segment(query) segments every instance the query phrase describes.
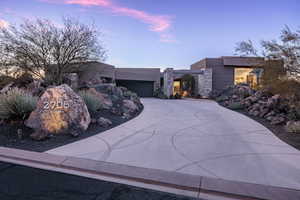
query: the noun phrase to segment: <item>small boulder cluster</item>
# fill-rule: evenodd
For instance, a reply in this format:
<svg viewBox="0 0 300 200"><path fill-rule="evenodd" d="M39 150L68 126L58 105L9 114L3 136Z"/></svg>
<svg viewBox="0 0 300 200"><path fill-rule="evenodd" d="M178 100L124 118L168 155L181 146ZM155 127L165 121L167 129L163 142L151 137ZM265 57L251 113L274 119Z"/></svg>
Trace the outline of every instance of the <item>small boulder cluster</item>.
<svg viewBox="0 0 300 200"><path fill-rule="evenodd" d="M64 84L56 87L49 87L40 98L37 104L37 108L31 113L28 119L25 123L27 126L37 131L30 136L36 140L42 140L52 134L66 133L73 136L77 136L87 129L90 123L99 125L100 127L107 128L113 124L111 120L102 116L101 113L105 111L123 118L129 119L138 113L143 107L138 96L132 92L123 87L117 87L113 84L103 84L96 86L81 89L77 95L68 85Z"/></svg>
<svg viewBox="0 0 300 200"><path fill-rule="evenodd" d="M143 108L143 106L137 94L131 91L124 87L117 87L113 84L101 84L99 85L83 89L86 91L93 94L99 98L101 100L102 104L102 108L107 110L111 113L115 115L121 116L124 118L130 118L133 116Z"/></svg>
<svg viewBox="0 0 300 200"><path fill-rule="evenodd" d="M24 122L25 126L34 129L34 133L29 136L35 140L43 140L51 136L58 134L67 134L73 136L77 136L86 131L90 124L95 124L103 128L107 128L113 125L112 119L129 119L137 115L143 108L143 106L138 96L124 87L118 87L114 84L101 84L72 89L69 85L65 84L54 86L43 87L39 82L32 81L24 85L19 86L14 83L10 83L0 89L0 123L9 123L13 121L17 121Z"/></svg>
<svg viewBox="0 0 300 200"><path fill-rule="evenodd" d="M217 93L214 97L217 102L224 106L234 110L242 110L247 111L248 114L257 117L263 118L267 120L272 124L275 125L294 124L294 122L300 120L300 108L291 103L288 98L285 98L278 94L273 94L269 92L266 89L256 90L251 89L248 85L244 84L240 84L227 87L227 88L218 94Z"/></svg>

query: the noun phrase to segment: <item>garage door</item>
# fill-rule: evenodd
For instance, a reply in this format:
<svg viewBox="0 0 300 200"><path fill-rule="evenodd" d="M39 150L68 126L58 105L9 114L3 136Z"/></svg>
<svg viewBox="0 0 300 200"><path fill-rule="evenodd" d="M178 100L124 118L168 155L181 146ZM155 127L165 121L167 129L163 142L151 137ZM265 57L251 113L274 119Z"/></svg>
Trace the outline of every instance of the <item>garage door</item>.
<svg viewBox="0 0 300 200"><path fill-rule="evenodd" d="M154 83L153 81L143 81L125 80L116 80L116 82L117 86L121 86L125 87L134 92L138 94L138 96L143 97L153 97Z"/></svg>

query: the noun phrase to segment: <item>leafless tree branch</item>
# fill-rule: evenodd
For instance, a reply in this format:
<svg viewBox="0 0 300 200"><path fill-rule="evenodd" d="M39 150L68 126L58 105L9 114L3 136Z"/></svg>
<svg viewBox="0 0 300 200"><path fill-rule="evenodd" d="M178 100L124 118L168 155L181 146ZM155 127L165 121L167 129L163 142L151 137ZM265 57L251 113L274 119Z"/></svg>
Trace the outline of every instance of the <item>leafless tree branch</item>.
<svg viewBox="0 0 300 200"><path fill-rule="evenodd" d="M104 61L106 57L106 51L100 43L99 40L99 32L92 26L80 23L79 21L69 18L63 18L63 25L56 25L49 20L42 19L30 20L26 20L19 26L12 25L7 28L0 29L0 57L1 65L7 67L16 67L21 70L31 73L41 78L46 79L41 72L45 72L46 76L52 81L52 84L61 84L65 73L69 72L73 63L82 63L92 61Z"/></svg>

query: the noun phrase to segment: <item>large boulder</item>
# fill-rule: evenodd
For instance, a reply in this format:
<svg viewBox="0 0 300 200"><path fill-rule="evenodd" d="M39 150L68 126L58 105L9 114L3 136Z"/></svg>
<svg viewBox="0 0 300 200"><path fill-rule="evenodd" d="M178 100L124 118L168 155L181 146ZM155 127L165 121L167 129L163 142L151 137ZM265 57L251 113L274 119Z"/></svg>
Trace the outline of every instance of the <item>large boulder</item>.
<svg viewBox="0 0 300 200"><path fill-rule="evenodd" d="M40 138L38 133L42 133L44 137L49 134L54 134L67 133L76 136L83 131L87 129L91 121L90 115L84 102L82 98L78 95L68 86L68 85L65 84L55 87L48 88L43 94L40 98L37 104L37 108L31 113L28 119L25 123L25 125L36 130L36 132L33 138Z"/></svg>

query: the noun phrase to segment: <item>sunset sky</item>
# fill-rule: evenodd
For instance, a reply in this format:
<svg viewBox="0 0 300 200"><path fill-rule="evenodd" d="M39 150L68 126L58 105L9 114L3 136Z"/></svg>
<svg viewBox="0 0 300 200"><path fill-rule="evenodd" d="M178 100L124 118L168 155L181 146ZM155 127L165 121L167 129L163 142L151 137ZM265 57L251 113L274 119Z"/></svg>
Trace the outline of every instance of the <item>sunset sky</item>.
<svg viewBox="0 0 300 200"><path fill-rule="evenodd" d="M85 23L94 23L103 34L101 39L108 50L108 58L106 62L117 67L161 67L187 68L193 63L205 57L231 56L236 43L242 40L252 39L256 44L262 39L277 39L284 25L288 25L293 29L300 28L300 0L253 0L249 1L241 0L0 0L0 26L5 27L15 23L20 23L23 18L32 18L37 17L48 18L58 24L61 22L62 16L74 17Z"/></svg>

